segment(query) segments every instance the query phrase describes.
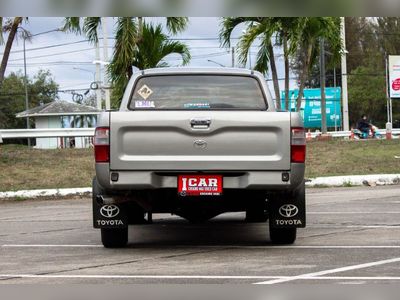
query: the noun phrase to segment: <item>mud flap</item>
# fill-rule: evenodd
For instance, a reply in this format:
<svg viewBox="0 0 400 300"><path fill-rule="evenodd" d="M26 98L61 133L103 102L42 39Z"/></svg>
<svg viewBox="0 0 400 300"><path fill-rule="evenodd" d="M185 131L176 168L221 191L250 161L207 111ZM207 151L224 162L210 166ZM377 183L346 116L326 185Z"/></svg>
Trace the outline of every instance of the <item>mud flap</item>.
<svg viewBox="0 0 400 300"><path fill-rule="evenodd" d="M128 217L126 204L101 204L97 201L93 199L93 224L94 228L128 228Z"/></svg>
<svg viewBox="0 0 400 300"><path fill-rule="evenodd" d="M280 193L275 195L268 200L269 222L270 226L276 228L304 228L306 225L306 214L305 191L305 186L303 182L294 192Z"/></svg>

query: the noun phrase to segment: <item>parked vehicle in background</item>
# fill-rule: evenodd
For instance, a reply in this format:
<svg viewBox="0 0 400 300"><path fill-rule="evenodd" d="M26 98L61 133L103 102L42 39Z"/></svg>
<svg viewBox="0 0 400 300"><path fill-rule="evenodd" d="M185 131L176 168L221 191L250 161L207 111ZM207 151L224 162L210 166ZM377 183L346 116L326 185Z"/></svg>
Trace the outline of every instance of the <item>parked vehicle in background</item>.
<svg viewBox="0 0 400 300"><path fill-rule="evenodd" d="M120 247L126 245L128 238L128 225L144 222L145 213L151 222L151 213L170 213L178 215L192 222L203 222L225 212L246 211L246 221L251 222L265 222L269 218L269 232L272 243L289 244L295 241L297 228L305 226L305 192L304 188L305 152L305 133L301 116L297 113L277 112L264 78L260 73L242 69L214 68L199 69L193 68L168 68L141 71L132 77L126 89L119 111L105 112L100 115L94 138L96 169L96 176L93 181L93 209L94 227L101 228L102 241L105 247Z"/></svg>

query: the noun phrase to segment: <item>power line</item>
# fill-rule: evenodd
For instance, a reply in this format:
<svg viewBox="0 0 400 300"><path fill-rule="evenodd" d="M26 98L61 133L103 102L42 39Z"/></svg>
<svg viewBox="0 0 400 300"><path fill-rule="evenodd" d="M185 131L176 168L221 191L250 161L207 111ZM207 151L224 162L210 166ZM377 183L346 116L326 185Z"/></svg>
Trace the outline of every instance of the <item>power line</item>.
<svg viewBox="0 0 400 300"><path fill-rule="evenodd" d="M27 60L32 59L40 58L44 58L61 55L73 53L76 53L85 51L94 50L94 48L84 48L86 49L82 49L70 51L60 52L46 55L42 55L38 56L27 57ZM18 59L15 59L9 60L9 62L20 61L24 59L22 58ZM111 46L107 48L112 48ZM101 47L99 48L104 48L102 47Z"/></svg>
<svg viewBox="0 0 400 300"><path fill-rule="evenodd" d="M66 43L57 44L45 46L41 47L31 48L26 49L26 52L40 50L52 48L64 46L77 44L87 42L90 40L81 40L79 41L78 41ZM16 50L9 52L13 54L18 53L22 53L25 51L21 50ZM4 55L4 51L3 53L0 53L0 55Z"/></svg>
<svg viewBox="0 0 400 300"><path fill-rule="evenodd" d="M36 66L47 65L45 66L52 65L73 65L78 64L93 65L93 62L91 61L53 61L49 62L45 62L29 63L26 65L31 66ZM21 64L11 64L8 66L15 67L22 67L25 65Z"/></svg>
<svg viewBox="0 0 400 300"><path fill-rule="evenodd" d="M84 40L83 40L72 42L57 44L49 45L41 47L32 48L28 48L27 47L26 52L46 49L64 46L78 44L88 42L90 42L90 40L86 39ZM214 37L211 37L207 38L171 38L167 40L176 41L190 41L215 40L221 40L217 37L213 38ZM14 50L9 53L15 54L13 53L23 53L23 50ZM234 37L230 39L232 40L239 39L239 37ZM115 40L115 38L109 38L107 39ZM4 53L3 51L0 55L1 55L5 54ZM100 41L104 38L99 38Z"/></svg>

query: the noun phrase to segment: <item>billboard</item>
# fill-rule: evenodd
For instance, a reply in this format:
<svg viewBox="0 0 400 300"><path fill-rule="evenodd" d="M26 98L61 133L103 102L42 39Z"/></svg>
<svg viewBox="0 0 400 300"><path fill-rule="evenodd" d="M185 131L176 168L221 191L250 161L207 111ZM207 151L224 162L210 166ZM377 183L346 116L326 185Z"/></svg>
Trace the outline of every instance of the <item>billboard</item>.
<svg viewBox="0 0 400 300"><path fill-rule="evenodd" d="M305 128L321 128L321 89L304 89L303 98L301 108L301 114L303 118ZM325 88L326 100L326 109L327 127L341 127L342 118L341 109L341 88ZM298 90L289 90L289 111L296 111L296 100L298 96ZM285 107L285 92L281 92L282 107Z"/></svg>
<svg viewBox="0 0 400 300"><path fill-rule="evenodd" d="M389 58L389 88L390 98L400 98L400 56L394 56L390 55Z"/></svg>

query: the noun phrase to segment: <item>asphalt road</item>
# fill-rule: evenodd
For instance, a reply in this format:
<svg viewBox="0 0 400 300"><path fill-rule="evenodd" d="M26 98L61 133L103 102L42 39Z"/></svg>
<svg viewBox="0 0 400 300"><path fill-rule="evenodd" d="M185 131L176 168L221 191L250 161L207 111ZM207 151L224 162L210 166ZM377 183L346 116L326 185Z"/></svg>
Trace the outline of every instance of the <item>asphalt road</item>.
<svg viewBox="0 0 400 300"><path fill-rule="evenodd" d="M91 199L12 201L0 201L0 283L226 283L260 283L273 284L296 283L362 284L367 283L400 283L400 186L393 187L321 189L311 189L307 190L308 228L298 230L298 239L293 246L272 246L268 240L268 228L266 223L245 223L243 213L224 214L205 224L193 225L179 218L166 215L155 215L153 225L135 225L130 227L129 246L123 249L103 249L100 240L100 231L91 227Z"/></svg>

